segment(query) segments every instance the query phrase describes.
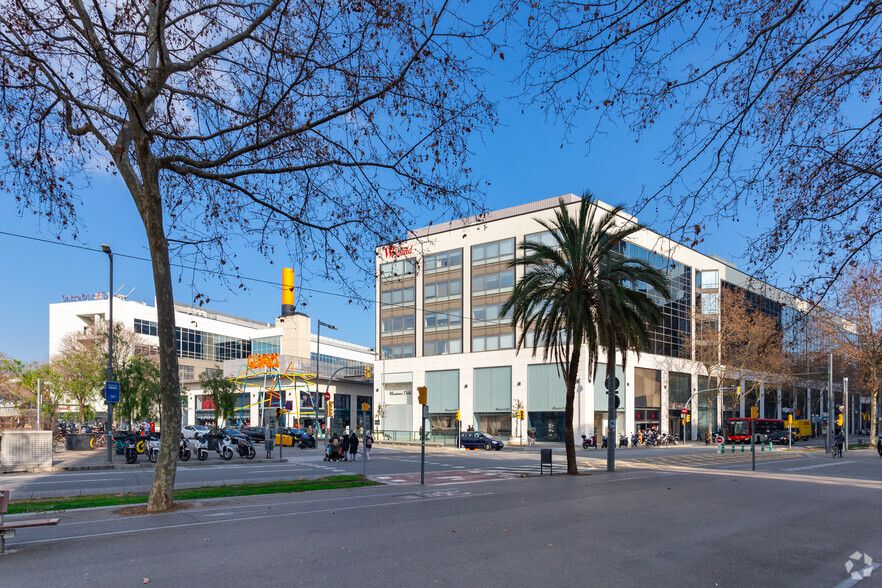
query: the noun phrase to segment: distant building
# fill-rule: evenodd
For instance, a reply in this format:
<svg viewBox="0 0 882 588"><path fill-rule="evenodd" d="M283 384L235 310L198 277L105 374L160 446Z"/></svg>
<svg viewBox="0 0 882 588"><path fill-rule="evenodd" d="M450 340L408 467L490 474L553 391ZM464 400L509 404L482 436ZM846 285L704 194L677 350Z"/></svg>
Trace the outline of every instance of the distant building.
<svg viewBox="0 0 882 588"><path fill-rule="evenodd" d="M520 403L527 412L523 428L535 428L539 440L562 440L564 431L565 386L555 364L542 361L541 351L534 357L530 348L515 354L516 333L509 318L499 313L524 269L509 267L524 240L542 240L550 237L534 219L552 219L560 198L549 199L410 231L406 241L379 246L376 251L376 347L379 351L374 389L378 405L384 406L386 430L417 431L421 411L413 392L420 385L428 388L430 425L437 438L453 434L457 410L461 416L463 429L468 426L505 437L517 434L517 422L511 415ZM646 228L621 245L624 254L650 263L670 277L672 300L657 299L665 314L661 325L652 336L651 347L640 354L629 353L624 371L618 358L616 372L619 383L618 433L628 433L653 426L680 436L682 409L691 411L687 435L720 427L724 417L745 414L744 399L736 406L724 406L722 393L709 403L694 394L707 388L700 366L683 347L696 329L692 309L698 305L706 319L717 320L721 288L750 291L757 308L775 318L783 331L786 345L803 346L806 303L755 279L719 257L705 255ZM576 392L574 425L576 434L607 431L607 394L604 384L606 365L599 364L596 379L582 365ZM818 400L818 389L762 389L759 413L772 419L802 409L804 416ZM577 210L581 199L572 194L561 197L571 210ZM637 220L625 213L622 220Z"/></svg>
<svg viewBox="0 0 882 588"><path fill-rule="evenodd" d="M371 377L374 353L371 348L330 338L324 330L319 343L316 333L311 333L311 319L287 306L273 324L265 323L175 302L176 345L182 386L185 390L184 424L204 424L214 419L213 403L200 389L199 375L205 371L237 378L243 385L241 402L231 422L256 425L263 422L263 408L291 405L285 417L284 426L315 426L316 412L320 425L324 424L325 408L324 394L327 389L334 403L333 431L364 424L368 429L374 418ZM63 337L69 333L81 333L107 320L109 305L106 293L65 298L71 301L50 304L50 356L58 353ZM156 307L116 297L113 308L114 320L135 331L141 341L134 353L158 357L157 318ZM278 367L269 371L257 357L274 355ZM284 378L285 370L305 375L318 374L318 378ZM274 385L282 386L281 395L265 392ZM281 377L267 379L267 371L283 372ZM102 400L94 406L103 417L105 406ZM318 410L313 409L316 389ZM336 372L328 388L328 378Z"/></svg>

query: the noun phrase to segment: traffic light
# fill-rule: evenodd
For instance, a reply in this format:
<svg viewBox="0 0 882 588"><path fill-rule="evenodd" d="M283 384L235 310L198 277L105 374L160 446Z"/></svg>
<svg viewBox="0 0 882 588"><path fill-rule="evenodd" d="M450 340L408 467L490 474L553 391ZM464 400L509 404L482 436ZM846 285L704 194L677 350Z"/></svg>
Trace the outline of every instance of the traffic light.
<svg viewBox="0 0 882 588"><path fill-rule="evenodd" d="M525 411L521 409L517 411L517 418L522 421L525 420Z"/></svg>
<svg viewBox="0 0 882 588"><path fill-rule="evenodd" d="M686 423L691 422L691 416L692 415L688 414L686 416Z"/></svg>
<svg viewBox="0 0 882 588"><path fill-rule="evenodd" d="M837 425L841 427L843 424L844 419L843 418L843 414L839 414L836 421Z"/></svg>
<svg viewBox="0 0 882 588"><path fill-rule="evenodd" d="M759 417L758 412L758 407L756 406L752 406L751 408L750 406L751 414L751 418L754 419L758 419Z"/></svg>
<svg viewBox="0 0 882 588"><path fill-rule="evenodd" d="M370 366L366 366L365 369L365 379L370 379L371 377L371 368Z"/></svg>
<svg viewBox="0 0 882 588"><path fill-rule="evenodd" d="M458 410L456 412L456 421L461 421L461 412L462 411Z"/></svg>
<svg viewBox="0 0 882 588"><path fill-rule="evenodd" d="M736 388L736 397L739 398L740 398L741 394L741 387L739 384Z"/></svg>
<svg viewBox="0 0 882 588"><path fill-rule="evenodd" d="M334 415L334 401L330 401L326 404L328 404L328 416L333 417Z"/></svg>
<svg viewBox="0 0 882 588"><path fill-rule="evenodd" d="M278 419L280 418L281 414L281 410L280 408L276 408L275 411L275 418Z"/></svg>
<svg viewBox="0 0 882 588"><path fill-rule="evenodd" d="M422 386L417 388L418 392L418 403L422 405L427 405L427 387Z"/></svg>

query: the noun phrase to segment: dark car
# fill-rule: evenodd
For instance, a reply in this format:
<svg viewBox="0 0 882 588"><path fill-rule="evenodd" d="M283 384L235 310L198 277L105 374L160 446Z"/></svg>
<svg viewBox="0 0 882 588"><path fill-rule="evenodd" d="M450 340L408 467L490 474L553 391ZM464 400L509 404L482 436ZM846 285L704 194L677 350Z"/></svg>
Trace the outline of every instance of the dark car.
<svg viewBox="0 0 882 588"><path fill-rule="evenodd" d="M791 434L788 430L782 430L773 432L765 437L773 443L781 445L795 444L797 440L796 436Z"/></svg>
<svg viewBox="0 0 882 588"><path fill-rule="evenodd" d="M296 428L283 428L279 429L274 429L274 434L291 436L293 440L293 445L298 445L302 442L306 447L313 448L315 447L315 439L306 432Z"/></svg>
<svg viewBox="0 0 882 588"><path fill-rule="evenodd" d="M242 427L240 432L248 437L253 442L263 443L265 439L266 432L264 427Z"/></svg>
<svg viewBox="0 0 882 588"><path fill-rule="evenodd" d="M478 431L472 432L463 432L461 435L461 447L468 449L482 449L491 450L489 449L501 450L504 446L503 442L486 433Z"/></svg>

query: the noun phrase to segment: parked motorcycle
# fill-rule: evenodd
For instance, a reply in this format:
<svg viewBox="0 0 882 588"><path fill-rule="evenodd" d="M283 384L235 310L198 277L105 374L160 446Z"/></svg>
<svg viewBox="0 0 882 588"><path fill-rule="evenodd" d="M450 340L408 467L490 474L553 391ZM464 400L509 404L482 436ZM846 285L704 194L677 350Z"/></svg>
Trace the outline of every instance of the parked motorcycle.
<svg viewBox="0 0 882 588"><path fill-rule="evenodd" d="M133 464L137 462L138 456L138 452L136 447L137 439L134 435L130 435L124 439L124 450L125 460L127 464Z"/></svg>
<svg viewBox="0 0 882 588"><path fill-rule="evenodd" d="M603 436L602 439L602 444L601 449L606 449L608 446L608 440L606 436Z"/></svg>
<svg viewBox="0 0 882 588"><path fill-rule="evenodd" d="M158 458L159 448L159 444L160 442L158 438L148 438L146 442L146 447L145 452L147 453L149 461L152 463L156 463Z"/></svg>
<svg viewBox="0 0 882 588"><path fill-rule="evenodd" d="M208 443L206 439L202 437L197 433L194 439L194 451L198 460L201 461L205 461L208 456Z"/></svg>
<svg viewBox="0 0 882 588"><path fill-rule="evenodd" d="M583 449L587 449L591 447L597 449L596 433L590 437L589 437L582 433L582 445Z"/></svg>
<svg viewBox="0 0 882 588"><path fill-rule="evenodd" d="M189 460L191 456L191 452L189 448L189 444L186 438L182 434L179 449L179 459L185 462Z"/></svg>
<svg viewBox="0 0 882 588"><path fill-rule="evenodd" d="M619 446L620 448L624 447L628 447L628 439L626 435L621 433L619 441Z"/></svg>
<svg viewBox="0 0 882 588"><path fill-rule="evenodd" d="M246 437L241 437L237 439L236 449L240 457L244 457L250 460L254 458L256 454L256 452L253 447L251 440Z"/></svg>
<svg viewBox="0 0 882 588"><path fill-rule="evenodd" d="M230 460L233 456L233 452L231 439L228 435L224 435L222 439L218 439L216 450L222 459L226 460Z"/></svg>

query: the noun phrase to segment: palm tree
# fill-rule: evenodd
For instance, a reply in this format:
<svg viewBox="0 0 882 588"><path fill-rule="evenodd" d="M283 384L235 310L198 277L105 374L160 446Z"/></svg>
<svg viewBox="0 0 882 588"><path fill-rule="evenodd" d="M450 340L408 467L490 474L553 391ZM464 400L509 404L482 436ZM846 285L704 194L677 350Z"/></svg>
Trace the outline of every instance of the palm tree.
<svg viewBox="0 0 882 588"><path fill-rule="evenodd" d="M520 328L515 349L532 346L533 355L542 347L545 362L550 356L558 365L566 383L565 442L568 474L577 475L573 422L576 381L584 344L588 371L595 376L600 347L605 346L607 377L614 376L616 350L648 348L650 335L662 320L662 312L647 293L649 287L666 299L671 298L667 278L647 263L626 257L620 252L625 239L644 227L623 219L621 206L603 213L592 194L584 193L577 218L573 218L562 199L553 221L535 220L552 235L553 244L525 241L518 247L524 254L511 262L511 266L525 266L525 272L501 310L504 314L511 313L512 325ZM615 394L609 394L608 469L613 470L615 462Z"/></svg>

